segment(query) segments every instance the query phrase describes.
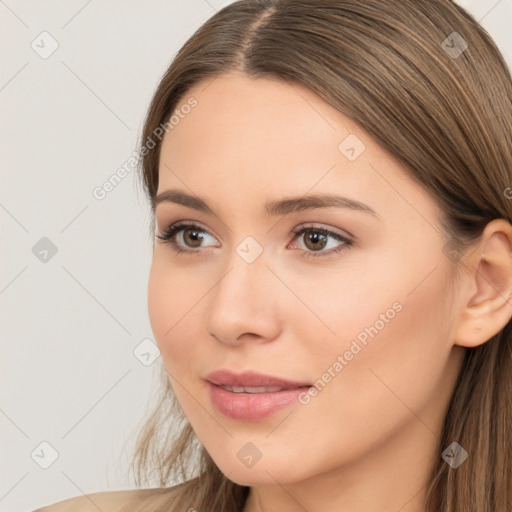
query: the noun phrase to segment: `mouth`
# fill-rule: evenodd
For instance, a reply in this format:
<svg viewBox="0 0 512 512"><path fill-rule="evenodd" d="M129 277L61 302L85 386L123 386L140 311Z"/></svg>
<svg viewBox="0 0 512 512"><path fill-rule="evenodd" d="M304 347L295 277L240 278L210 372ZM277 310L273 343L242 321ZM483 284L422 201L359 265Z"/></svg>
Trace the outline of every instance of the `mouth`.
<svg viewBox="0 0 512 512"><path fill-rule="evenodd" d="M226 417L237 420L246 421L261 421L298 402L300 394L308 391L311 386L304 386L283 388L278 386L261 386L255 387L219 385L208 382L210 399L215 408Z"/></svg>

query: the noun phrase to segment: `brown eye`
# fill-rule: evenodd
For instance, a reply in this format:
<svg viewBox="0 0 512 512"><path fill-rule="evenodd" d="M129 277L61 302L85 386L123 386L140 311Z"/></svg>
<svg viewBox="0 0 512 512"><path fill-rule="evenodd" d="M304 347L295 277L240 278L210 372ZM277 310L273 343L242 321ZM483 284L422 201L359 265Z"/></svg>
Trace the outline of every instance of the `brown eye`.
<svg viewBox="0 0 512 512"><path fill-rule="evenodd" d="M182 230L183 236L184 241L186 246L190 247L195 248L201 247L201 243L204 238L204 232L199 230L195 228L190 227Z"/></svg>
<svg viewBox="0 0 512 512"><path fill-rule="evenodd" d="M322 250L326 246L328 237L314 229L304 231L304 241L307 248L315 251L318 250Z"/></svg>
<svg viewBox="0 0 512 512"><path fill-rule="evenodd" d="M303 249L303 255L316 257L319 256L325 256L326 257L343 250L349 249L353 243L350 239L339 234L323 228L318 228L314 226L307 226L301 225L291 232L295 235L294 239L303 241L304 248L298 247ZM329 244L330 238L338 242L338 245ZM323 250L327 247L330 250Z"/></svg>
<svg viewBox="0 0 512 512"><path fill-rule="evenodd" d="M179 222L171 225L163 232L157 235L157 238L161 240L163 243L170 244L177 253L183 252L198 253L201 247L209 247L201 244L209 237L214 238L204 228L192 223Z"/></svg>

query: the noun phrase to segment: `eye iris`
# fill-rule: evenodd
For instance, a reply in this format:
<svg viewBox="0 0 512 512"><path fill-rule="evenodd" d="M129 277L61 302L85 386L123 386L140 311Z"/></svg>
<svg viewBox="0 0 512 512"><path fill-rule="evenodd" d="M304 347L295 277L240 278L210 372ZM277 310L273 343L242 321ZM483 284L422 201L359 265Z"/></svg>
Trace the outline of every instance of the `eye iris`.
<svg viewBox="0 0 512 512"><path fill-rule="evenodd" d="M315 231L307 231L305 238L305 243L308 248L314 250L323 249L325 246L327 237L326 236ZM309 248L309 242L313 242L313 246ZM320 240L320 246L318 243Z"/></svg>
<svg viewBox="0 0 512 512"><path fill-rule="evenodd" d="M204 233L203 233L195 228L187 228L183 230L183 235L185 239L186 237L186 233L190 233L192 242L190 245L188 240L186 240L186 244L190 246L191 247L199 247L201 246L201 242L204 237ZM193 245L196 244L198 245Z"/></svg>

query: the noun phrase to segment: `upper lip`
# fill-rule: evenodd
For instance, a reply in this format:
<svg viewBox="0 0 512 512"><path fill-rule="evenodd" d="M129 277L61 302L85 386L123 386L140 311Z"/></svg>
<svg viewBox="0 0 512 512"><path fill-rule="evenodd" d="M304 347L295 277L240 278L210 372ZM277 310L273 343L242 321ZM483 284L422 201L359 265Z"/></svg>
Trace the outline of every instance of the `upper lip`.
<svg viewBox="0 0 512 512"><path fill-rule="evenodd" d="M284 389L288 389L302 387L311 385L310 383L293 381L269 375L258 373L250 370L240 373L236 373L227 369L222 369L210 373L206 376L206 380L214 384L221 386L252 387L271 387L278 386Z"/></svg>

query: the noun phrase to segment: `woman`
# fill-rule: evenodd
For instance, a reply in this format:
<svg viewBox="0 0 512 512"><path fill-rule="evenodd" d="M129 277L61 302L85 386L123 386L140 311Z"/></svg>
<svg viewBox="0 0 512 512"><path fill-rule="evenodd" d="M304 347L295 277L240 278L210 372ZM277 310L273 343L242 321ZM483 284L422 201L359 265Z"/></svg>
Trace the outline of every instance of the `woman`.
<svg viewBox="0 0 512 512"><path fill-rule="evenodd" d="M140 484L148 473L156 472L159 488L92 495L65 502L43 510L246 511L491 512L512 510L511 418L512 385L512 82L507 66L491 38L465 10L448 0L241 0L217 12L183 46L157 88L147 116L141 142L143 185L152 207L155 238L148 291L149 319L163 359L163 390L157 406L141 432L134 464Z"/></svg>

